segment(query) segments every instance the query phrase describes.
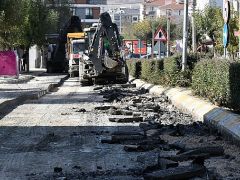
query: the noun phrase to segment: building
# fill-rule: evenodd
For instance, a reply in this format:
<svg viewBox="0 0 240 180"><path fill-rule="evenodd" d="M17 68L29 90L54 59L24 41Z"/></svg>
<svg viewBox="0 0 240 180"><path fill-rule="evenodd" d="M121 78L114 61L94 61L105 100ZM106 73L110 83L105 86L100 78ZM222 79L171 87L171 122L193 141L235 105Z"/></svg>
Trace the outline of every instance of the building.
<svg viewBox="0 0 240 180"><path fill-rule="evenodd" d="M164 16L170 15L172 20L176 22L181 22L180 20L184 19L183 18L184 6L183 1L179 0L147 0L143 5L143 12L142 14L144 15L143 18L148 18L153 19Z"/></svg>
<svg viewBox="0 0 240 180"><path fill-rule="evenodd" d="M223 6L223 0L196 0L196 9L201 10L205 10L203 9L207 6L216 7L222 8Z"/></svg>
<svg viewBox="0 0 240 180"><path fill-rule="evenodd" d="M144 15L140 18L142 19L146 18L153 19L161 16L160 8L158 8L165 5L165 0L150 0L152 1L148 0L150 1L145 1L145 2L142 6L141 11L142 9L142 15Z"/></svg>
<svg viewBox="0 0 240 180"><path fill-rule="evenodd" d="M136 22L138 22L140 18L140 7L144 0L122 0L121 2L117 0L72 0L70 7L71 7L73 14L74 15L79 16L82 21L83 25L88 26L99 21L99 17L100 13L107 12L111 15L113 22L114 22L118 25L120 33L122 32L125 26L125 25L130 24Z"/></svg>
<svg viewBox="0 0 240 180"><path fill-rule="evenodd" d="M140 18L140 10L137 8L126 8L122 7L122 8L113 9L109 9L108 11L110 15L111 16L114 23L116 23L119 29L120 35L123 32L125 28L127 28L130 24L138 22Z"/></svg>
<svg viewBox="0 0 240 180"><path fill-rule="evenodd" d="M108 11L111 16L114 23L116 23L119 29L119 32L122 33L127 26L128 25L139 21L140 19L141 14L140 13L140 8L141 6L144 2L144 0L120 0L122 1L116 0L107 0L107 4L103 6L101 10L102 10L102 12Z"/></svg>
<svg viewBox="0 0 240 180"><path fill-rule="evenodd" d="M101 13L101 8L102 10L103 6L107 4L107 0L72 0L70 7L72 11L73 15L79 16L84 26L89 26L93 23L94 23L98 22L100 13Z"/></svg>

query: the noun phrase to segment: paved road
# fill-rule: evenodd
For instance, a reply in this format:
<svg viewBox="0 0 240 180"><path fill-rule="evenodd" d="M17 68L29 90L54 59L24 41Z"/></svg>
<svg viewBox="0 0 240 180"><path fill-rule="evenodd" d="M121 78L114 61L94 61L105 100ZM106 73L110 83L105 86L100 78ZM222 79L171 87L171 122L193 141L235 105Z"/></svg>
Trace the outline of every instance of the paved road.
<svg viewBox="0 0 240 180"><path fill-rule="evenodd" d="M104 99L93 92L91 87L80 88L76 79L70 79L56 92L47 95L39 100L33 101L27 101L26 104L20 106L4 117L0 122L0 139L1 143L0 152L0 179L47 179L54 176L54 167L61 167L63 172L75 174L79 174L79 172L89 172L104 171L118 169L116 175L124 176L124 172L132 168L136 168L139 166L136 162L136 155L130 155L120 149L119 145L113 146L100 143L100 137L108 135L113 131L117 131L122 128L113 123L110 123L106 117L90 113L80 113L75 111L80 108L85 108L88 112L94 108L92 101L96 105L101 105ZM123 125L122 129L126 129Z"/></svg>
<svg viewBox="0 0 240 180"><path fill-rule="evenodd" d="M193 146L204 145L210 145L223 146L225 151L225 156L217 157L206 160L205 165L210 171L218 174L217 177L239 177L240 173L239 164L240 166L239 149L225 141L220 137L210 134L203 125L194 123L194 120L190 117L181 113L171 106L164 97L157 98L146 95L142 92L133 98L127 96L131 91L122 92L108 88L112 95L114 103L105 102L103 96L98 93L98 91L94 91L94 87L80 87L77 79L71 78L66 81L62 86L38 100L29 100L4 116L0 121L0 179L24 179L109 179L143 179L142 170L146 168L149 164L154 163L159 156L152 158L158 151L145 151L134 153L127 152L123 149L124 144L118 143L117 144L101 143L101 140L110 138L112 133L121 132L142 132L138 123L118 123L109 121L109 113L102 111L96 111L94 107L103 107L106 105L112 105L134 111L138 111L142 108L143 115L148 119L155 117L156 113L151 112L152 104L146 102L155 102L160 104L160 108L156 106L153 107L159 114L158 122L169 126L161 126L161 131L166 133L161 135L161 139L170 142L178 142ZM185 124L175 131L173 126L179 123ZM181 129L187 130L181 136ZM169 149L166 143L163 148ZM189 164L188 160L182 164ZM206 179L206 174L205 176L199 179ZM120 97L120 102L115 100ZM146 161L150 158L150 162Z"/></svg>

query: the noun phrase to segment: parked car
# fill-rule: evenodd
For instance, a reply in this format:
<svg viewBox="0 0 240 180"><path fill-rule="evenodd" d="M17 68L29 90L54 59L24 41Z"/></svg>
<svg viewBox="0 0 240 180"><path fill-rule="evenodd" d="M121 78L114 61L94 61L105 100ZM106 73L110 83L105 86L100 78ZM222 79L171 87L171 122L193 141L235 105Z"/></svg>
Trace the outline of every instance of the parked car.
<svg viewBox="0 0 240 180"><path fill-rule="evenodd" d="M152 55L150 54L146 54L148 55L144 55L139 58L143 59L151 59L152 57ZM153 59L159 59L159 58L158 54L154 54L153 57ZM163 52L162 54L161 52L161 58L164 58L165 57Z"/></svg>

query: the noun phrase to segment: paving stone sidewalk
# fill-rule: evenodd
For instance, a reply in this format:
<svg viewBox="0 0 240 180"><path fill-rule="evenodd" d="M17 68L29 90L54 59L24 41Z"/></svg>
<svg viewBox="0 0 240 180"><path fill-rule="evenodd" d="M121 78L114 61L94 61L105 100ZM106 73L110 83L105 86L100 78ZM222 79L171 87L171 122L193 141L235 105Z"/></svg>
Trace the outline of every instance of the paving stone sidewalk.
<svg viewBox="0 0 240 180"><path fill-rule="evenodd" d="M37 75L37 76L33 74L34 75L22 75L20 79L21 80L15 80L15 84L14 82L14 78L10 78L7 80L1 81L0 79L0 110L5 107L11 105L23 103L25 100L32 99L36 99L44 95L50 91L55 87L59 86L68 76L63 74L53 74L41 73Z"/></svg>

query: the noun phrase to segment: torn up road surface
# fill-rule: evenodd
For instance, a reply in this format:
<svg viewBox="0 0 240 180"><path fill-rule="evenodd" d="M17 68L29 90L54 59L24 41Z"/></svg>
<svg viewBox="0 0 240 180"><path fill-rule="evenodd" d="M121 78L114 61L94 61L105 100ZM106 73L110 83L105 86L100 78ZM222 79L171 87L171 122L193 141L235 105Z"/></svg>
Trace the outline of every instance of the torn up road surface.
<svg viewBox="0 0 240 180"><path fill-rule="evenodd" d="M135 89L133 85L125 85L90 87L80 87L77 79L70 78L57 90L37 100L29 100L3 116L0 122L0 139L1 143L0 150L0 179L102 179L130 179L182 179L191 178L206 179L206 177L219 178L240 177L239 162L239 148L228 143L220 136L211 133L207 127L200 122L196 122L189 116L181 113L171 105L166 97L156 97L149 95L146 91Z"/></svg>

